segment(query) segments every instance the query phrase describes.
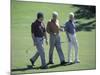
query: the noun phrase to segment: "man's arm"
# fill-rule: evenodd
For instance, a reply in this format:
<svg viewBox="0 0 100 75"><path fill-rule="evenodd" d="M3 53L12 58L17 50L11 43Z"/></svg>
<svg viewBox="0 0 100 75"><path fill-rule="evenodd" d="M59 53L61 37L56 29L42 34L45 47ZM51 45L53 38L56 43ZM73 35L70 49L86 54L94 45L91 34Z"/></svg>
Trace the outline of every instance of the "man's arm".
<svg viewBox="0 0 100 75"><path fill-rule="evenodd" d="M36 45L35 40L34 32L33 25L31 25L31 34L33 41L34 45ZM32 24L33 24L33 23L32 22Z"/></svg>
<svg viewBox="0 0 100 75"><path fill-rule="evenodd" d="M67 31L68 27L67 24L69 23L65 23L64 26L64 31Z"/></svg>
<svg viewBox="0 0 100 75"><path fill-rule="evenodd" d="M46 29L46 28L44 23L43 22L44 28L44 37L47 45L48 43L47 39L48 40L47 38Z"/></svg>
<svg viewBox="0 0 100 75"><path fill-rule="evenodd" d="M46 29L49 34L50 34L50 27L49 26L50 22L48 22L47 25Z"/></svg>
<svg viewBox="0 0 100 75"><path fill-rule="evenodd" d="M58 27L59 31L64 31L64 29L60 27L62 26L59 25L59 20L57 20L56 23Z"/></svg>
<svg viewBox="0 0 100 75"><path fill-rule="evenodd" d="M34 45L35 46L36 45L34 33L31 34Z"/></svg>
<svg viewBox="0 0 100 75"><path fill-rule="evenodd" d="M71 41L67 30L68 30L68 25L67 27L68 23L68 22L64 24L64 32L65 30L69 43Z"/></svg>
<svg viewBox="0 0 100 75"><path fill-rule="evenodd" d="M65 28L61 27L58 29L63 32L65 30L63 29Z"/></svg>
<svg viewBox="0 0 100 75"><path fill-rule="evenodd" d="M44 32L44 36L46 41L47 46L48 45L48 41L46 32Z"/></svg>
<svg viewBox="0 0 100 75"><path fill-rule="evenodd" d="M71 41L69 35L67 31L66 33L69 43Z"/></svg>

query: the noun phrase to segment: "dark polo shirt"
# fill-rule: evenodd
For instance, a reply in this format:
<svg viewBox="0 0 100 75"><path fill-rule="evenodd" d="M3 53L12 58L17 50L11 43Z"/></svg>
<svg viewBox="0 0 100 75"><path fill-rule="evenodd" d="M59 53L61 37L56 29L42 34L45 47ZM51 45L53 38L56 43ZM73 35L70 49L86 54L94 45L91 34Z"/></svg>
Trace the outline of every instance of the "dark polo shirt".
<svg viewBox="0 0 100 75"><path fill-rule="evenodd" d="M37 37L43 37L44 35L45 30L46 32L45 28L44 23L41 22L37 20L36 21L32 23L31 28L31 33L34 33L34 36Z"/></svg>

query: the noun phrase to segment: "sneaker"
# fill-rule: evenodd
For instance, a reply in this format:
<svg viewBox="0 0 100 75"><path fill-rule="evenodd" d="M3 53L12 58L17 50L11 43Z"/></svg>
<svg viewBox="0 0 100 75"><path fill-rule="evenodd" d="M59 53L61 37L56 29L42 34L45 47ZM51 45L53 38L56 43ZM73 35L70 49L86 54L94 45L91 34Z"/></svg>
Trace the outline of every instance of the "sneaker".
<svg viewBox="0 0 100 75"><path fill-rule="evenodd" d="M72 60L71 60L66 63L68 64L72 64Z"/></svg>
<svg viewBox="0 0 100 75"><path fill-rule="evenodd" d="M30 61L32 65L33 67L34 65L34 63L32 59L30 59Z"/></svg>
<svg viewBox="0 0 100 75"><path fill-rule="evenodd" d="M74 63L80 63L80 60L75 60Z"/></svg>
<svg viewBox="0 0 100 75"><path fill-rule="evenodd" d="M65 65L66 63L67 62L63 61L59 64L61 65Z"/></svg>
<svg viewBox="0 0 100 75"><path fill-rule="evenodd" d="M41 66L41 69L48 69L48 66L46 64L45 66Z"/></svg>
<svg viewBox="0 0 100 75"><path fill-rule="evenodd" d="M54 64L51 60L50 62L49 60L48 65L50 64Z"/></svg>

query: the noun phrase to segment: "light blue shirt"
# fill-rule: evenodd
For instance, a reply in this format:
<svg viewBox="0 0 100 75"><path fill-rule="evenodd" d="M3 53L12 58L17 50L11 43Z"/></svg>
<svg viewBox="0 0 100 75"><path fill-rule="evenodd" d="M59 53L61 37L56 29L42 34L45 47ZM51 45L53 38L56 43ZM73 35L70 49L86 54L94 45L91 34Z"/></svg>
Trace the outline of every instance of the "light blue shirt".
<svg viewBox="0 0 100 75"><path fill-rule="evenodd" d="M70 33L73 34L76 32L75 23L70 20L67 22L66 22L64 27L65 31Z"/></svg>

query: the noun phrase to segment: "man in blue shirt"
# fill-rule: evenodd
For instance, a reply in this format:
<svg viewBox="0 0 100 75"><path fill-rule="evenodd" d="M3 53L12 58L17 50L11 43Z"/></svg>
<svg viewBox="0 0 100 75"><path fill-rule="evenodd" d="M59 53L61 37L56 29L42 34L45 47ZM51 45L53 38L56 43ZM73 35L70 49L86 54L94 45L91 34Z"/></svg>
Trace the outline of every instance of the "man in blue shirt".
<svg viewBox="0 0 100 75"><path fill-rule="evenodd" d="M71 57L71 52L72 54L71 50L74 45L75 53L75 59L74 63L79 63L78 54L78 42L76 38L76 28L75 24L74 13L71 12L69 15L69 21L65 23L65 25L64 29L65 29L68 40L69 43L68 48L69 46L68 51L68 63L71 63L72 62Z"/></svg>

